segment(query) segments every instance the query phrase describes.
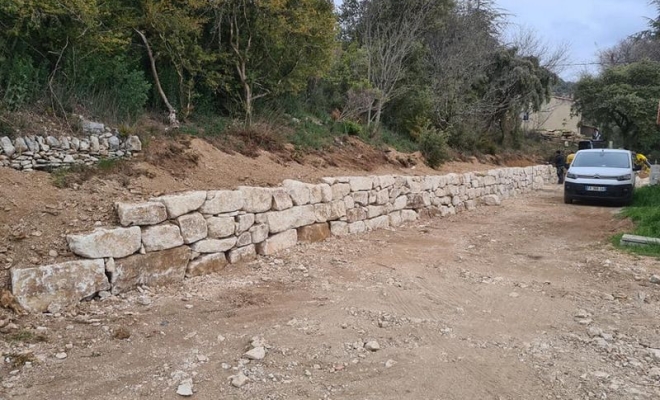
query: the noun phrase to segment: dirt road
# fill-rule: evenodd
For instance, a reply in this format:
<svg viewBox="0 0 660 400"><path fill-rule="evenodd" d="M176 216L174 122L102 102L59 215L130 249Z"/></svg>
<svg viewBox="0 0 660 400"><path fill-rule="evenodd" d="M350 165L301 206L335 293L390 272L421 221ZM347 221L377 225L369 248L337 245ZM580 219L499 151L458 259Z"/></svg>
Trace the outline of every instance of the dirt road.
<svg viewBox="0 0 660 400"><path fill-rule="evenodd" d="M180 382L191 377L194 399L660 399L660 349L660 287L648 279L660 270L655 260L619 253L609 246L609 236L625 227L613 208L562 204L561 188L549 185L546 189L524 198L505 201L502 207L486 208L444 219L426 220L400 229L300 246L275 258L230 267L221 275L187 280L184 285L89 302L60 316L38 316L19 320L23 334L4 337L1 399L176 399ZM243 356L255 337L253 356L260 359L260 345L266 345L264 359L246 362ZM28 366L12 367L10 361L22 362L32 359Z"/></svg>

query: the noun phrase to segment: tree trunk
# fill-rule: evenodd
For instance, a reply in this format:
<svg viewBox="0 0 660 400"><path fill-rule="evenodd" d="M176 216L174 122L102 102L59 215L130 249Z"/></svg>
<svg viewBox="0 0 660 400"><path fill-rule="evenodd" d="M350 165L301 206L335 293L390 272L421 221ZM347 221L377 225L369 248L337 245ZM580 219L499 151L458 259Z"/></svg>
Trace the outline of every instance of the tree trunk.
<svg viewBox="0 0 660 400"><path fill-rule="evenodd" d="M175 128L179 128L179 122L176 115L176 110L172 106L162 88L157 70L154 56L150 46L146 37L141 31L135 29L135 30L141 38L146 47L154 80L158 91L169 112L168 119L170 125Z"/></svg>

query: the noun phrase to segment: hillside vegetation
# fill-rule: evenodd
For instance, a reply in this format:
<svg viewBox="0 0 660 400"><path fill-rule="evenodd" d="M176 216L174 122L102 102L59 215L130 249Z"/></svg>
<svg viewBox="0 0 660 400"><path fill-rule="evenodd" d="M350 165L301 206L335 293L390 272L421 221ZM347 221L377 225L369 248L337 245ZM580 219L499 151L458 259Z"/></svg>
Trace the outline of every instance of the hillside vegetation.
<svg viewBox="0 0 660 400"><path fill-rule="evenodd" d="M331 0L4 0L0 5L0 135L13 134L20 128L13 116L24 109L62 119L73 129L72 113L100 119L129 129L146 113L186 133L269 146L268 132L284 132L285 139L301 148L322 148L332 142L333 135L355 135L375 144L384 143L405 151L421 150L432 167L446 160L448 146L462 152L494 153L502 148L521 144L520 113L537 111L557 81L554 71L563 54L551 51L529 32L507 43L501 34L506 15L490 1L410 0L346 0L338 10Z"/></svg>

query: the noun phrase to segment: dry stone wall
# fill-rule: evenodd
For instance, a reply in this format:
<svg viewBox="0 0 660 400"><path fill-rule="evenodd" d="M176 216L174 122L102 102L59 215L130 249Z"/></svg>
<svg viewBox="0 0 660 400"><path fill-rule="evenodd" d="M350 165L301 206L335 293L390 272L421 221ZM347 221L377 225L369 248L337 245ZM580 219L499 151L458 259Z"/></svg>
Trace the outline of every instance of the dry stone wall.
<svg viewBox="0 0 660 400"><path fill-rule="evenodd" d="M106 291L117 293L130 290L139 285L165 285L182 281L186 277L198 276L220 271L228 264L252 259L260 255L269 256L302 242L322 241L332 235L340 236L399 226L423 217L445 216L480 206L499 205L501 200L538 189L555 178L553 168L548 165L523 168L496 169L485 172L431 176L384 176L323 178L321 183L315 184L287 180L278 188L240 187L235 190L191 191L153 198L141 203L117 203L116 207L121 227L97 228L94 232L68 235L67 239L70 250L82 259L59 264L12 270L12 291L24 308L36 312L52 310Z"/></svg>
<svg viewBox="0 0 660 400"><path fill-rule="evenodd" d="M94 131L84 138L80 138L68 136L20 136L12 140L8 137L0 137L0 166L13 168L17 170L29 171L38 170L50 170L78 164L92 165L104 158L115 158L130 157L133 153L142 151L141 140L136 136L130 136L123 138L115 133L103 131Z"/></svg>

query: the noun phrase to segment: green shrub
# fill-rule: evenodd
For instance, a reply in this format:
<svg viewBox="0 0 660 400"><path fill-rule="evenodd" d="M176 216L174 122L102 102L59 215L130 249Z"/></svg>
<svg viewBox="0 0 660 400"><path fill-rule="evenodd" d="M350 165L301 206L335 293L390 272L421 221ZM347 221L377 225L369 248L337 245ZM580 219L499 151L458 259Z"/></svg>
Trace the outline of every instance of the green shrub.
<svg viewBox="0 0 660 400"><path fill-rule="evenodd" d="M428 127L420 133L419 146L421 153L425 158L428 165L432 168L436 168L449 159L448 148L446 134L431 127Z"/></svg>
<svg viewBox="0 0 660 400"><path fill-rule="evenodd" d="M338 122L335 129L341 133L353 136L360 136L363 132L363 126L358 123L354 121L347 120Z"/></svg>
<svg viewBox="0 0 660 400"><path fill-rule="evenodd" d="M46 71L36 66L30 57L19 54L0 64L0 102L5 107L11 110L14 110L35 100L42 89L45 82Z"/></svg>

